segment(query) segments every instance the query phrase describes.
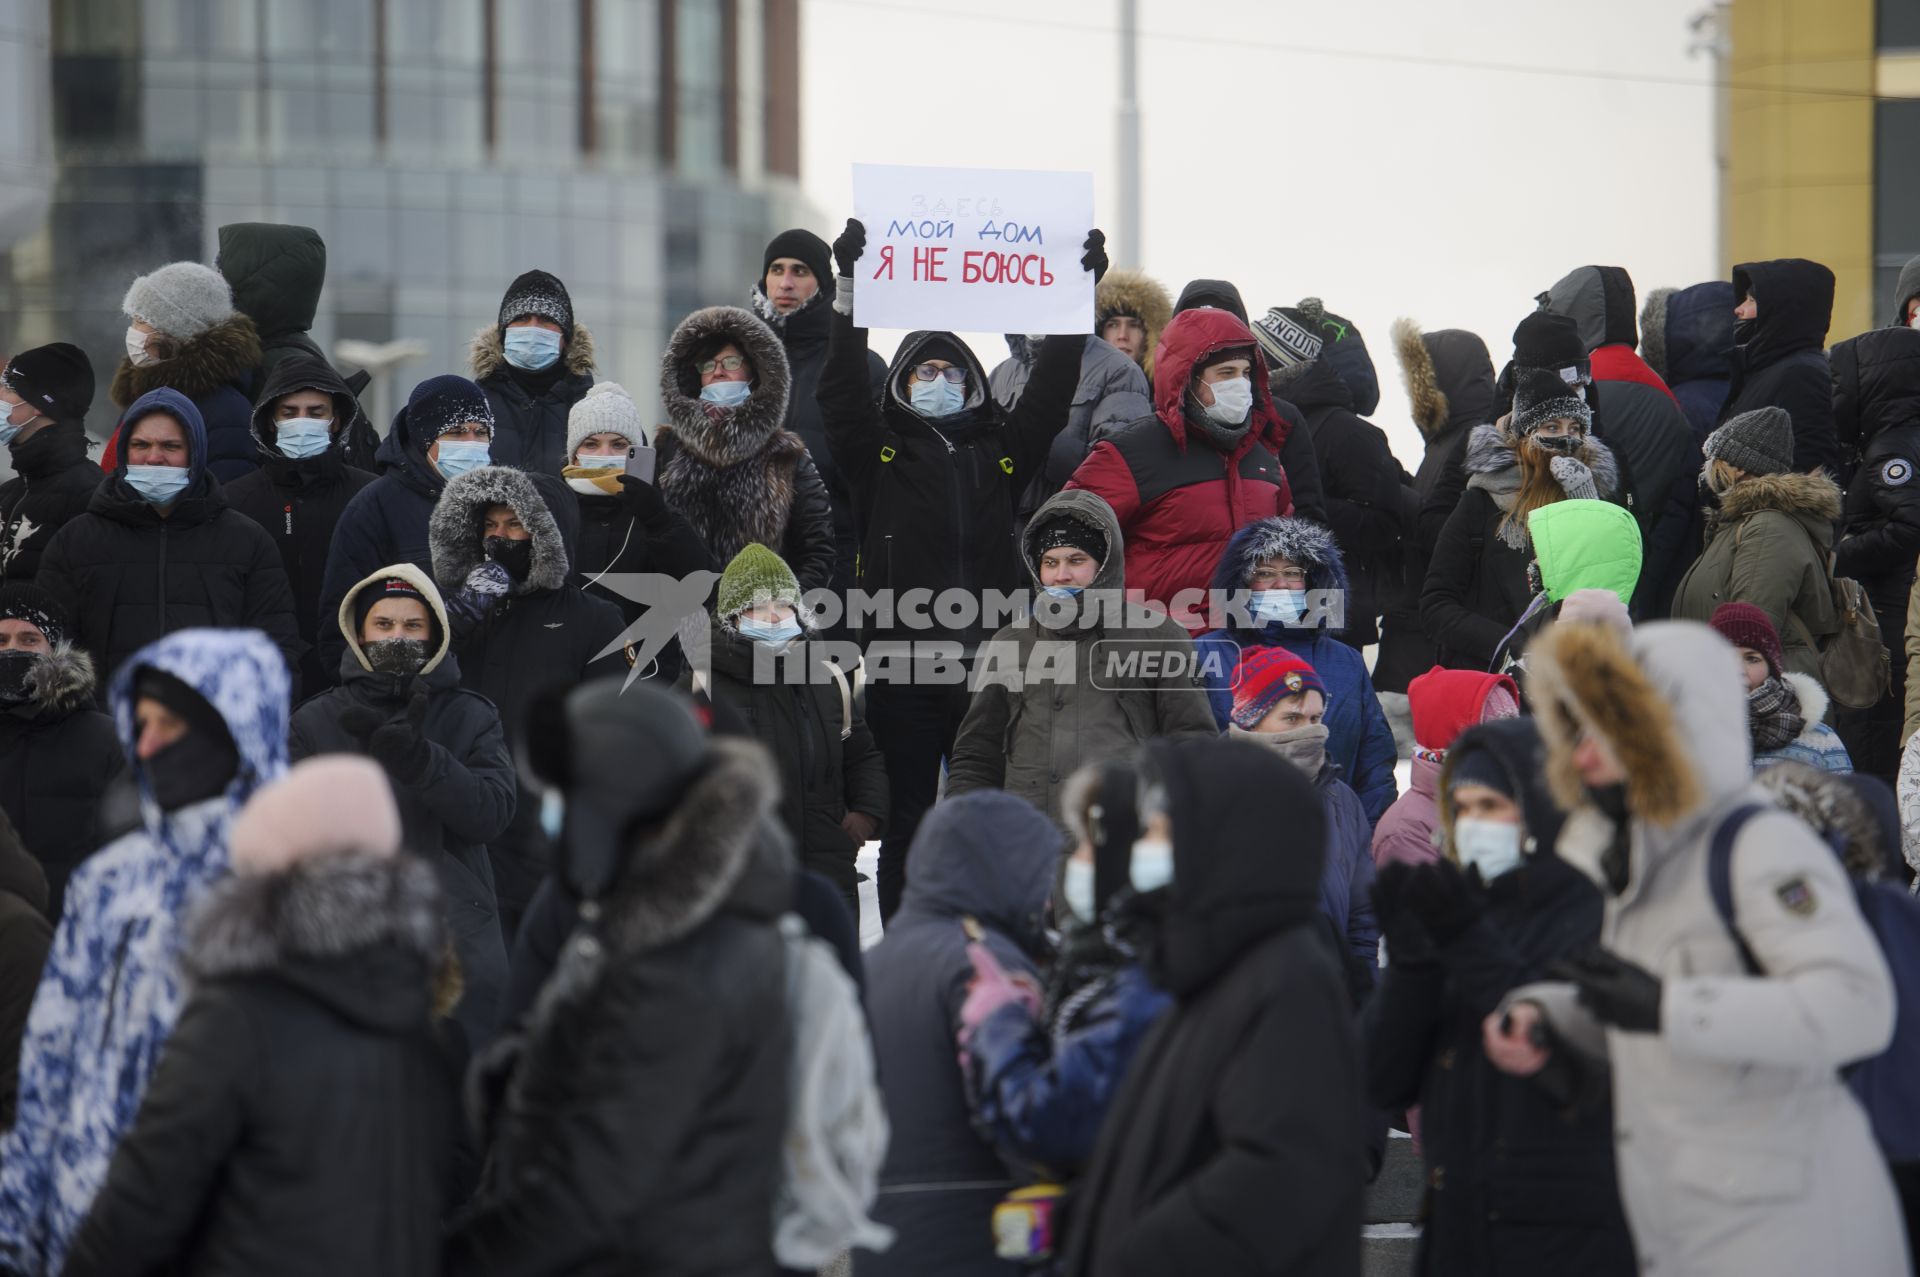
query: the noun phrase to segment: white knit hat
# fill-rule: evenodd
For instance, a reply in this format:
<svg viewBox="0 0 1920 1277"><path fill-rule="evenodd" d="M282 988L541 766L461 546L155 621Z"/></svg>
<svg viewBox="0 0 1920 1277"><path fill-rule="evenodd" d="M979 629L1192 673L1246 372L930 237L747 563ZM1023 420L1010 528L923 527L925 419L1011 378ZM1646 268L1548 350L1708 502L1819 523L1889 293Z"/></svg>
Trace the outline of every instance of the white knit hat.
<svg viewBox="0 0 1920 1277"><path fill-rule="evenodd" d="M568 420L567 457L570 464L581 443L590 436L599 433L614 433L637 445L645 443L639 411L629 394L619 384L603 380L595 383L582 398L571 407Z"/></svg>
<svg viewBox="0 0 1920 1277"><path fill-rule="evenodd" d="M166 336L183 342L234 316L231 288L218 271L196 262L185 261L168 264L135 280L124 297L122 309L130 317L144 321Z"/></svg>

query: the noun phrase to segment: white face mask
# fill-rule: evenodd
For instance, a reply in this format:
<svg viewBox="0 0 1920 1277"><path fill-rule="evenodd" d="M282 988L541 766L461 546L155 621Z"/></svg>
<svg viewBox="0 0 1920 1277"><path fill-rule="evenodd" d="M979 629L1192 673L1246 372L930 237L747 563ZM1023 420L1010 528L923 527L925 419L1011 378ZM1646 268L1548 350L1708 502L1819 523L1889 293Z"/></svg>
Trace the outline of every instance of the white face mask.
<svg viewBox="0 0 1920 1277"><path fill-rule="evenodd" d="M1253 401L1253 394L1250 380L1246 378L1237 378L1210 384L1213 402L1205 408L1206 415L1212 420L1223 425L1238 425L1247 420Z"/></svg>
<svg viewBox="0 0 1920 1277"><path fill-rule="evenodd" d="M1130 883L1136 893L1144 894L1170 883L1173 878L1173 850L1170 840L1164 838L1142 837L1134 842L1131 851L1129 871Z"/></svg>
<svg viewBox="0 0 1920 1277"><path fill-rule="evenodd" d="M157 362L156 358L147 350L148 335L131 326L126 330L125 339L126 349L130 362L136 366L145 366Z"/></svg>
<svg viewBox="0 0 1920 1277"><path fill-rule="evenodd" d="M1064 902L1078 920L1091 922L1096 913L1095 890L1095 865L1071 857L1065 864L1062 887Z"/></svg>
<svg viewBox="0 0 1920 1277"><path fill-rule="evenodd" d="M1522 830L1520 824L1470 819L1460 819L1455 822L1453 837L1454 847L1462 868L1477 867L1483 882L1489 882L1519 867L1522 862Z"/></svg>

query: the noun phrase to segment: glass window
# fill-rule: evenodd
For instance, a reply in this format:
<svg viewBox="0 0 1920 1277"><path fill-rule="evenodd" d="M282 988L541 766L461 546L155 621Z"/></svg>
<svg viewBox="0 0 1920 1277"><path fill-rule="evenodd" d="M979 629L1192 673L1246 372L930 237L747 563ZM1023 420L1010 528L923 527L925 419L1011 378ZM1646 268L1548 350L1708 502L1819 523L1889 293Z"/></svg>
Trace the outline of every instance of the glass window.
<svg viewBox="0 0 1920 1277"><path fill-rule="evenodd" d="M1876 210L1876 256L1881 267L1920 253L1920 222L1913 217L1913 210L1920 205L1920 166L1913 162L1915 139L1920 138L1920 99L1883 100L1876 105L1874 198ZM1892 315L1894 279L1888 278L1879 292L1882 304L1876 308L1876 314Z"/></svg>
<svg viewBox="0 0 1920 1277"><path fill-rule="evenodd" d="M721 105L725 82L723 66L723 24L720 0L673 0L677 3L675 27L676 119L676 155L680 170L694 176L710 176L722 171L724 116Z"/></svg>
<svg viewBox="0 0 1920 1277"><path fill-rule="evenodd" d="M1887 51L1920 49L1920 0L1877 0L1878 48Z"/></svg>
<svg viewBox="0 0 1920 1277"><path fill-rule="evenodd" d="M619 168L656 159L658 152L660 65L658 0L597 0L594 8L595 110L596 151L608 164Z"/></svg>
<svg viewBox="0 0 1920 1277"><path fill-rule="evenodd" d="M579 139L578 110L580 16L576 0L496 0L499 79L498 147L502 154L551 157L578 150Z"/></svg>

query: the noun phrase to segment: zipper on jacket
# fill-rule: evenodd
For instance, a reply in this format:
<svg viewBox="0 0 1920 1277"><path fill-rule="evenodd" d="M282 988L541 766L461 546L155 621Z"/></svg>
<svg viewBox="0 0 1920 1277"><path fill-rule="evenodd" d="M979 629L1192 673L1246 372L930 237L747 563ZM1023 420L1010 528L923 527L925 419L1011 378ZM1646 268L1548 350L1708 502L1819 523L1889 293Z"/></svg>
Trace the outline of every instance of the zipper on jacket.
<svg viewBox="0 0 1920 1277"><path fill-rule="evenodd" d="M116 947L106 1003L106 1015L103 1022L98 1049L103 1051L107 1048L114 1022L116 1001L122 974L131 940L131 932L124 930Z"/></svg>
<svg viewBox="0 0 1920 1277"><path fill-rule="evenodd" d="M950 459L945 478L953 517L953 531L956 559L955 586L964 589L967 584L965 523L963 515L963 506L956 469L959 453L949 438L928 420L926 424L945 447ZM967 455L972 459L972 449Z"/></svg>
<svg viewBox="0 0 1920 1277"><path fill-rule="evenodd" d="M168 524L164 519L159 530L161 534L158 567L158 610L159 632L162 636L169 632L167 621L167 568Z"/></svg>

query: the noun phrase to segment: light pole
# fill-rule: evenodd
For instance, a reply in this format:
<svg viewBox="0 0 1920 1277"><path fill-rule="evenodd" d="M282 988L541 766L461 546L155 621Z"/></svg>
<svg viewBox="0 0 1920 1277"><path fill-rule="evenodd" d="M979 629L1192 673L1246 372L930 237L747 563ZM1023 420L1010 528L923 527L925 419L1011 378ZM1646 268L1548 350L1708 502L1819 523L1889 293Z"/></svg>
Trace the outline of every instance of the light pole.
<svg viewBox="0 0 1920 1277"><path fill-rule="evenodd" d="M1117 221L1118 245L1112 256L1116 262L1138 266L1144 263L1142 231L1140 181L1140 122L1137 96L1137 0L1120 0L1120 98L1117 123L1117 169L1119 177L1119 205Z"/></svg>

